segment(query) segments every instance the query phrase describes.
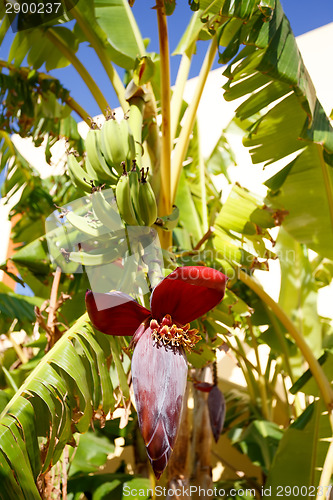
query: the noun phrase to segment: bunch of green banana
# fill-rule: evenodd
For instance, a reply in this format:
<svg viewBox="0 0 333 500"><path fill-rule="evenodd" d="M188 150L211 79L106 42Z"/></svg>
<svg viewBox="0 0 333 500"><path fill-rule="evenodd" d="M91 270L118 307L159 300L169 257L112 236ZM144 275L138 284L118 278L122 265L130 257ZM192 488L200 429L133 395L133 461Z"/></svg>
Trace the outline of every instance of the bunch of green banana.
<svg viewBox="0 0 333 500"><path fill-rule="evenodd" d="M122 162L126 162L128 164L131 160L135 159L135 142L132 133L128 124L128 120L124 119L119 122L111 114L111 117L107 118L102 127L101 132L101 151L106 161L110 168L114 168L120 175L122 171Z"/></svg>
<svg viewBox="0 0 333 500"><path fill-rule="evenodd" d="M144 225L151 226L156 221L157 215L157 205L155 195L151 186L147 179L148 173L148 167L145 176L144 169L141 169L141 177L139 185L138 198L138 205L137 203L138 210L138 214Z"/></svg>
<svg viewBox="0 0 333 500"><path fill-rule="evenodd" d="M101 130L96 128L94 129L90 129L86 137L85 144L87 154L86 165L87 172L91 175L93 171L99 180L108 182L109 184L114 185L117 183L118 176L106 162L101 149Z"/></svg>
<svg viewBox="0 0 333 500"><path fill-rule="evenodd" d="M116 189L116 198L119 212L123 220L129 225L140 225L136 217L132 202L131 195L130 179L129 175L126 170L124 163L123 165L123 174L120 178L117 184Z"/></svg>

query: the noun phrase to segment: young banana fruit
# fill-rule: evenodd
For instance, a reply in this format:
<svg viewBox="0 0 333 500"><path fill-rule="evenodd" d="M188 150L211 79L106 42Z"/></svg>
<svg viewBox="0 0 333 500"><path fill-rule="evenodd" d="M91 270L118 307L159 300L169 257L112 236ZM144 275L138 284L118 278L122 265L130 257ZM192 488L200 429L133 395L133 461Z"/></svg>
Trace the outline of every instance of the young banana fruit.
<svg viewBox="0 0 333 500"><path fill-rule="evenodd" d="M77 187L85 192L90 193L93 185L89 182L90 180L94 181L98 181L96 174L92 176L87 173L80 165L74 155L69 153L67 161L68 172L69 176L72 181Z"/></svg>
<svg viewBox="0 0 333 500"><path fill-rule="evenodd" d="M145 226L151 226L156 221L157 215L157 204L154 192L147 178L148 172L148 168L145 176L144 169L140 169L142 174L139 185L138 204L139 216Z"/></svg>
<svg viewBox="0 0 333 500"><path fill-rule="evenodd" d="M99 179L104 180L110 183L115 185L117 181L117 177L113 171L109 167L106 162L101 150L100 137L101 139L101 130L97 129L90 129L86 137L85 144L87 155L87 159L91 167L95 172L98 178Z"/></svg>
<svg viewBox="0 0 333 500"><path fill-rule="evenodd" d="M116 202L113 206L106 200L101 190L96 190L91 196L93 209L96 216L100 221L105 226L111 231L115 231L123 228L123 224L120 217L117 207ZM112 197L112 201L115 202L114 197Z"/></svg>
<svg viewBox="0 0 333 500"><path fill-rule="evenodd" d="M139 193L140 171L135 162L134 160L132 168L128 174L130 187L132 205L135 213L136 218L139 224L143 226L145 225L140 216L140 210Z"/></svg>
<svg viewBox="0 0 333 500"><path fill-rule="evenodd" d="M108 233L108 229L103 225L98 226L94 223L90 222L86 217L79 215L72 211L69 211L66 215L66 220L77 230L92 237L98 237Z"/></svg>
<svg viewBox="0 0 333 500"><path fill-rule="evenodd" d="M119 245L112 248L105 249L97 253L81 251L76 251L68 253L67 257L70 261L74 262L79 263L85 266L97 266L107 264L112 262L118 258L122 257L123 253L127 248L127 242L125 241Z"/></svg>
<svg viewBox="0 0 333 500"><path fill-rule="evenodd" d="M105 121L101 130L101 150L109 167L114 168L118 173L120 175L122 171L122 161L127 163L136 158L135 157L135 144L133 136L128 124L128 120L124 119L118 122L113 116Z"/></svg>
<svg viewBox="0 0 333 500"><path fill-rule="evenodd" d="M116 198L119 212L123 220L129 225L138 225L138 222L136 218L132 203L131 196L131 192L129 175L126 170L125 165L123 168L123 174L120 178L117 184L116 189Z"/></svg>

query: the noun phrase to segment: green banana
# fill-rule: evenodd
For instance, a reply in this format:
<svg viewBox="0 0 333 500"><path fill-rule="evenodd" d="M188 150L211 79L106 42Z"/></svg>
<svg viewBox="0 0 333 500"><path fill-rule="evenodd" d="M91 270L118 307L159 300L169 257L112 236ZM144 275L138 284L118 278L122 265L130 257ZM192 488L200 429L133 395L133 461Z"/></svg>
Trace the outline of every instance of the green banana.
<svg viewBox="0 0 333 500"><path fill-rule="evenodd" d="M139 213L140 215L139 198L139 190L140 172L136 164L135 160L133 160L133 166L131 170L128 175L129 175L129 180L131 196L131 201L135 212L136 218L139 224L141 225L145 225L141 219Z"/></svg>
<svg viewBox="0 0 333 500"><path fill-rule="evenodd" d="M73 227L81 232L86 234L92 237L98 237L103 235L107 233L109 229L106 229L104 225L97 226L97 227L87 220L87 218L79 215L72 211L69 211L66 215L67 220Z"/></svg>
<svg viewBox="0 0 333 500"><path fill-rule="evenodd" d="M132 204L131 197L131 192L130 187L129 176L124 166L123 174L120 178L117 184L116 189L116 198L119 212L124 221L129 225L138 225L138 224Z"/></svg>
<svg viewBox="0 0 333 500"><path fill-rule="evenodd" d="M85 168L90 179L91 178L96 178L97 182L99 182L98 176L97 174L91 165L91 164L89 160L87 155L86 154L85 163Z"/></svg>
<svg viewBox="0 0 333 500"><path fill-rule="evenodd" d="M101 130L101 149L104 156L109 167L112 167L120 174L122 170L121 163L125 161L129 161L135 158L135 145L133 136L126 119L124 119L119 122L112 117L106 120Z"/></svg>
<svg viewBox="0 0 333 500"><path fill-rule="evenodd" d="M96 216L100 221L105 226L111 231L117 230L124 227L117 209L117 204L113 207L105 198L101 190L96 190L91 196L93 209Z"/></svg>
<svg viewBox="0 0 333 500"><path fill-rule="evenodd" d="M93 185L89 182L90 179L96 182L97 178L95 173L93 177L86 172L80 165L74 155L69 153L67 161L68 173L72 181L77 187L85 192L90 193Z"/></svg>
<svg viewBox="0 0 333 500"><path fill-rule="evenodd" d="M112 172L107 164L103 155L101 151L100 141L100 137L101 131L98 129L90 129L86 137L85 143L87 155L87 158L92 168L95 172L99 179L108 181L108 182L116 184L117 180L117 176Z"/></svg>
<svg viewBox="0 0 333 500"><path fill-rule="evenodd" d="M139 211L139 216L143 222L147 226L151 226L156 221L157 215L157 205L155 195L152 188L150 184L147 180L148 169L145 177L144 173L144 169L140 169L142 174L139 185L139 195L138 197L139 203L138 207Z"/></svg>
<svg viewBox="0 0 333 500"><path fill-rule="evenodd" d="M74 262L79 263L85 266L95 266L107 264L112 262L116 259L122 256L121 250L127 249L127 243L123 243L119 246L115 247L96 254L84 252L85 251L70 252L67 257L70 261Z"/></svg>

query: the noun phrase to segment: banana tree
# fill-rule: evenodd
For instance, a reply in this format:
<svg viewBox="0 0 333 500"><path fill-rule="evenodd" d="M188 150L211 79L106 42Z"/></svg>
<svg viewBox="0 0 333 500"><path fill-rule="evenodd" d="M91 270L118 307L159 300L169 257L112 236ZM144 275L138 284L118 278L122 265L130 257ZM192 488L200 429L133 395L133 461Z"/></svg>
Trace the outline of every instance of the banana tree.
<svg viewBox="0 0 333 500"><path fill-rule="evenodd" d="M175 86L171 90L168 16L177 16L177 8L173 0L157 0L155 8L161 53L150 53L127 1L83 1L67 3L58 17L30 18L20 11L15 35L7 60L0 60L1 97L0 124L1 169L7 169L2 194L20 218L13 228L13 240L21 246L1 267L27 286L34 297L25 298L3 287L0 322L6 341L1 352L0 498L121 498L125 496L149 498L155 485L167 485L169 495L185 496L189 484L193 498L215 487L216 498L255 498L285 495L308 497L329 494L332 475L332 327L317 311L318 290L332 282L333 214L332 174L333 154L333 129L318 99L279 0L194 0L188 3L193 14L175 51L182 55ZM226 101L243 98L229 127L237 127L254 163L274 164L276 173L266 182L267 196L263 199L239 185L233 185L222 204L218 178L231 185L227 170L236 160L224 132L208 158L203 158L197 119L198 105L216 56L228 80L223 89ZM67 166L62 176L41 179L16 145L14 133L46 146L46 160L51 162L52 146L66 138ZM89 89L103 115L94 119L49 71L71 65ZM79 57L81 44L87 42L104 69L122 111L114 112L99 86L98 74L93 79ZM278 302L268 295L254 276L257 269L268 271L272 259L280 260L281 288ZM198 42L208 44L191 103L184 100L185 87ZM11 21L4 9L1 13L0 41L5 40ZM231 359L239 375L237 384L224 374L225 362ZM74 113L90 126L84 141L78 132ZM126 70L122 81L116 67ZM17 322L24 337L19 342Z"/></svg>

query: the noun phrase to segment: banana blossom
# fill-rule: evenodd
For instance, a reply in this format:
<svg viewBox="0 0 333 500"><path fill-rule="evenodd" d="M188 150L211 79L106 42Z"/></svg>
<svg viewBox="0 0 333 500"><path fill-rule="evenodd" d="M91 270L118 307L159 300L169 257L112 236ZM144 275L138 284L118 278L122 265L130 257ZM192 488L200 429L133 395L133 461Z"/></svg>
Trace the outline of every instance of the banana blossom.
<svg viewBox="0 0 333 500"><path fill-rule="evenodd" d="M134 395L140 430L146 446L148 456L157 479L159 479L167 464L174 446L180 421L188 370L185 351L190 351L201 338L196 329L190 329L190 323L216 306L224 297L227 277L217 270L203 266L190 266L178 268L161 281L153 290L150 301L151 311L142 306L129 296L120 292L101 294L88 290L86 296L87 310L93 326L105 334L114 335L133 336L131 344L134 349L131 365Z"/></svg>

